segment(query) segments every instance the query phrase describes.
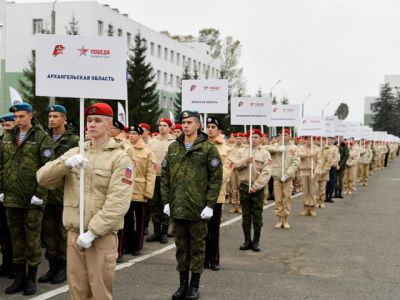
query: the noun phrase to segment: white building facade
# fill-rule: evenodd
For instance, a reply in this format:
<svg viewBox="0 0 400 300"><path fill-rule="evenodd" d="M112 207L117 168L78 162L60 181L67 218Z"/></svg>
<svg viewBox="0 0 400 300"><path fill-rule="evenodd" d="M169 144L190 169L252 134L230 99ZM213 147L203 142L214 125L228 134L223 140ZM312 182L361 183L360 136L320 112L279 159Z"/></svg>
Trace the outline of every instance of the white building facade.
<svg viewBox="0 0 400 300"><path fill-rule="evenodd" d="M106 36L109 31L113 31L115 36L119 36L126 39L127 45L133 47L135 35L140 33L147 47L146 59L153 67L160 98L160 107L164 109L163 115L167 114L169 110L173 111L173 103L179 88L185 64L189 66L191 73L196 69L200 78L219 78L220 61L212 58L208 53L209 49L207 45L198 43L184 43L176 41L129 18L128 14L123 14L107 5L100 4L95 1L77 1L75 2L57 2L54 7L56 13L55 34L64 36L73 16L78 23L79 34L85 36ZM51 32L51 14L53 2L39 3L19 3L7 2L6 51L5 85L7 90L1 100L1 111L4 112L8 108L10 101L8 93L8 85L20 90L19 81L22 77L22 70L28 67L28 61L33 57L35 48L35 38L40 34Z"/></svg>

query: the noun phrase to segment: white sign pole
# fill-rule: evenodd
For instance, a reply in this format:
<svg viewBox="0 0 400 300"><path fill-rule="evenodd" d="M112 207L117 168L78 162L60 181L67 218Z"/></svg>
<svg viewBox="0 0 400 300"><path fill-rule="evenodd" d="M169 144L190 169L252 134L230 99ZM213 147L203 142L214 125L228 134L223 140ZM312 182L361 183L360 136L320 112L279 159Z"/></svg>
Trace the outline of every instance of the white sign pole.
<svg viewBox="0 0 400 300"><path fill-rule="evenodd" d="M285 158L285 151L283 151L282 154L282 177L284 176L284 172ZM285 136L285 128L283 125L282 130L282 144L283 148L285 146L284 142Z"/></svg>
<svg viewBox="0 0 400 300"><path fill-rule="evenodd" d="M128 103L128 99L126 99L125 104L125 108L126 110L125 114L126 122L125 124L128 128L129 124L129 116Z"/></svg>
<svg viewBox="0 0 400 300"><path fill-rule="evenodd" d="M206 132L207 128L206 129L207 125L207 113L204 113L203 127L203 131Z"/></svg>
<svg viewBox="0 0 400 300"><path fill-rule="evenodd" d="M85 171L83 165L80 168L80 234L84 234L84 181L84 175ZM84 98L80 98L80 136L79 147L80 155L84 157Z"/></svg>
<svg viewBox="0 0 400 300"><path fill-rule="evenodd" d="M313 171L314 166L313 157L313 136L311 136L311 179L313 179L314 175L314 169Z"/></svg>
<svg viewBox="0 0 400 300"><path fill-rule="evenodd" d="M252 159L253 154L252 147L253 142L252 144L252 125L250 125L250 129L249 144L249 155ZM251 188L252 184L252 161L249 165L249 189Z"/></svg>

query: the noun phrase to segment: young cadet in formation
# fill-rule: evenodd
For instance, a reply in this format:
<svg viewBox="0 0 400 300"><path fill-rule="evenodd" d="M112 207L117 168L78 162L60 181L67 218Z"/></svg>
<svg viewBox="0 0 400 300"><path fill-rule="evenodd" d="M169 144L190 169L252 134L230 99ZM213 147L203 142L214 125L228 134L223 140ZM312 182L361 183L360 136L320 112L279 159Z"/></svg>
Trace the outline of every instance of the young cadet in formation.
<svg viewBox="0 0 400 300"><path fill-rule="evenodd" d="M346 163L349 156L349 150L345 141L340 139L338 140L339 146L339 150L340 158L337 169L337 185L336 185L334 198L343 198L342 192L343 188L343 183L344 175L346 167Z"/></svg>
<svg viewBox="0 0 400 300"><path fill-rule="evenodd" d="M311 137L304 137L305 141L303 145L299 148L300 166L300 174L301 178L304 201L304 209L300 213L301 216L316 216L315 208L316 204L317 190L316 176L321 168L321 151L314 145L312 145Z"/></svg>
<svg viewBox="0 0 400 300"><path fill-rule="evenodd" d="M204 269L205 251L205 238L207 234L207 222L213 215L213 209L220 193L222 181L222 165L219 153L215 146L208 140L206 135L199 130L201 126L199 113L185 110L180 115L180 120L182 124L184 133L169 148L162 165L161 197L164 203L164 212L171 217L173 232L175 238L177 267L180 277L180 284L172 299L198 299L200 276ZM191 276L189 285L189 271L191 271Z"/></svg>
<svg viewBox="0 0 400 300"><path fill-rule="evenodd" d="M207 132L209 140L217 149L220 156L223 169L223 178L221 187L217 202L214 207L213 211L213 215L208 222L208 233L205 239L206 244L205 257L205 262L204 267L209 268L214 271L218 271L220 268L220 249L219 245L220 231L220 226L222 215L222 207L225 200L227 183L230 177L231 177L233 164L230 155L231 150L229 146L226 145L219 131L222 125L218 119L209 116L206 121L207 127Z"/></svg>
<svg viewBox="0 0 400 300"><path fill-rule="evenodd" d="M124 216L128 209L132 195L132 176L133 170L131 160L124 149L124 144L109 137L109 132L112 125L113 111L111 107L104 103L96 103L85 110L86 123L90 140L84 144L84 157L79 154L79 147L73 148L55 160L48 163L37 172L38 183L42 186L51 189L64 185L64 200L63 223L68 232L67 237L67 277L70 295L70 299L112 299L112 287L116 265L118 240L117 231L123 227ZM84 233L80 235L80 166L85 167L84 186Z"/></svg>
<svg viewBox="0 0 400 300"><path fill-rule="evenodd" d="M233 213L237 213L241 214L242 210L240 205L239 190L238 170L233 170L229 184L230 184L230 193L231 195L232 209L228 212ZM231 146L231 156L234 162L243 160L247 156L247 151L243 141L245 137L245 133L235 133L234 138L235 142Z"/></svg>
<svg viewBox="0 0 400 300"><path fill-rule="evenodd" d="M280 229L278 228L291 229L288 220L291 210L291 198L293 190L293 182L297 170L300 164L300 159L297 154L297 152L293 145L290 145L290 132L287 128L284 132L280 132L277 142L273 145L266 145L264 148L270 152L272 160L272 174L274 181L275 213L278 219L275 228ZM284 157L284 165L282 159L282 154ZM282 138L284 141L284 145L282 145Z"/></svg>
<svg viewBox="0 0 400 300"><path fill-rule="evenodd" d="M329 178L329 173L331 168L334 161L334 157L332 151L330 147L327 143L323 144L323 138L319 138L317 143L320 147L321 155L321 167L317 170L316 179L317 188L316 203L316 208L325 208L326 193L326 189Z"/></svg>
<svg viewBox="0 0 400 300"><path fill-rule="evenodd" d="M360 184L364 186L368 186L369 167L373 157L372 148L371 150L371 145L367 140L365 143L365 151L361 154L359 162L360 174L359 173L360 179Z"/></svg>
<svg viewBox="0 0 400 300"><path fill-rule="evenodd" d="M159 121L159 135L148 142L148 148L154 153L156 162L155 163L157 174L155 185L154 194L151 200L149 200L150 210L150 214L154 228L154 233L146 238L146 242L153 242L158 241L162 244L168 243L168 230L170 221L168 216L163 213L163 208L164 206L161 200L160 183L161 185L161 165L168 150L169 145L177 139L172 135L170 133L172 125L172 121L167 118L161 118Z"/></svg>
<svg viewBox="0 0 400 300"><path fill-rule="evenodd" d="M331 203L335 202L332 200L334 189L335 191L337 180L337 176L338 166L340 159L339 149L336 144L333 144L333 139L332 137L328 137L326 142L329 147L331 154L332 159L331 163L332 163L331 167L329 171L329 179L327 183L326 192L326 201Z"/></svg>
<svg viewBox="0 0 400 300"><path fill-rule="evenodd" d="M177 138L183 133L182 126L181 124L175 124L172 128L173 134L175 138Z"/></svg>
<svg viewBox="0 0 400 300"><path fill-rule="evenodd" d="M247 250L251 249L256 252L260 251L260 240L261 230L263 223L262 215L263 209L263 191L267 184L271 176L272 166L272 162L270 153L262 147L261 142L262 132L257 129L253 129L252 134L252 157L250 157L249 149L247 149L247 154L245 158L238 162L234 162L234 169L238 170L239 184L239 190L242 209L242 225L244 236L244 243L240 246L240 250ZM251 185L249 185L249 179L250 163L252 175ZM253 239L251 239L251 232L252 226L254 231Z"/></svg>
<svg viewBox="0 0 400 300"><path fill-rule="evenodd" d="M133 161L134 169L133 175L134 181L134 186L129 209L123 220L125 220L123 233L119 235L120 239L119 240L119 257L122 257L123 252L130 253L136 256L142 254L139 252L143 249L144 229L144 223L146 204L153 196L155 182L156 180L156 159L154 153L147 147L142 138L144 130L136 124L133 124L128 127L129 133L129 141L133 148L127 153Z"/></svg>
<svg viewBox="0 0 400 300"><path fill-rule="evenodd" d="M14 283L5 289L6 294L13 294L23 290L24 295L32 295L36 293L36 273L41 260L41 225L48 194L48 190L38 185L36 179L36 171L47 162L53 159L52 140L33 116L32 107L29 103L20 103L10 107L10 112L13 112L15 121L16 127L3 137L2 144L2 159L0 163L3 193L8 225L12 242L13 258L16 273ZM28 264L28 274L26 274L26 264Z"/></svg>
<svg viewBox="0 0 400 300"><path fill-rule="evenodd" d="M7 224L6 211L4 204L4 196L2 184L3 182L2 178L0 177L0 235L0 245L2 257L2 264L0 267L0 277L7 276L11 279L13 279L15 275L13 262L12 249L12 244L9 229ZM2 156L2 148L1 143L5 134L6 136L15 126L14 116L11 112L0 117L0 123L4 134L0 136L0 157ZM0 163L3 159L0 158Z"/></svg>
<svg viewBox="0 0 400 300"><path fill-rule="evenodd" d="M45 257L49 262L49 271L39 278L38 282L50 282L54 284L63 283L66 279L66 231L62 222L64 188L61 186L54 191L50 191L48 195L48 200L43 218L42 227L42 241L46 250ZM53 147L56 159L70 149L79 146L79 137L76 133L76 130L71 126L66 124L67 119L65 106L57 105L51 105L47 108L48 114L49 134L53 141Z"/></svg>
<svg viewBox="0 0 400 300"><path fill-rule="evenodd" d="M344 194L346 194L351 195L354 190L355 192L355 188L357 173L357 164L359 160L360 156L359 148L355 146L354 141L350 141L352 142L349 142L350 147L349 152L349 156L346 163L346 167L344 177Z"/></svg>

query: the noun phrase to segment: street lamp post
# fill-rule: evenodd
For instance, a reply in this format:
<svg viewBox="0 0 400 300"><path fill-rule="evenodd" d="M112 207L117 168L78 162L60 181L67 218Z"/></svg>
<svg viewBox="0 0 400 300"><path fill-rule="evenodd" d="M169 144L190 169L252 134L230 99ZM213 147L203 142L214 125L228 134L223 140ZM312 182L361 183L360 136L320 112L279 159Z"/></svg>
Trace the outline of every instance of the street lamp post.
<svg viewBox="0 0 400 300"><path fill-rule="evenodd" d="M322 115L323 117L324 115L324 111L326 107L331 103L329 102L327 102L324 106L321 111Z"/></svg>
<svg viewBox="0 0 400 300"><path fill-rule="evenodd" d="M304 115L304 104L307 99L311 96L311 93L309 93L308 95L307 93L307 97L306 95L302 101L302 105L301 108L302 112L301 115L303 119Z"/></svg>
<svg viewBox="0 0 400 300"><path fill-rule="evenodd" d="M272 101L272 91L282 80L281 79L279 80L274 84L270 90L270 97Z"/></svg>

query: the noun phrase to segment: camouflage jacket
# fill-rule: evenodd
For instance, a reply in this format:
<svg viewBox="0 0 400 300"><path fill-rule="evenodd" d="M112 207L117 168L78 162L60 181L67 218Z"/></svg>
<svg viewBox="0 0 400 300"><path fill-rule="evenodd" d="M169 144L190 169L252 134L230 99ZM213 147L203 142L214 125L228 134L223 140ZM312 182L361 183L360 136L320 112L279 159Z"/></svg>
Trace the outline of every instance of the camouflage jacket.
<svg viewBox="0 0 400 300"><path fill-rule="evenodd" d="M65 131L57 141L53 141L53 146L55 158L59 157L70 149L79 146L79 137L76 133L75 128L70 125L66 125ZM55 205L63 205L64 189L62 185L54 190L49 191L48 198L48 203ZM48 130L49 134L52 138L52 130Z"/></svg>
<svg viewBox="0 0 400 300"><path fill-rule="evenodd" d="M343 141L340 145L339 150L340 156L339 167L341 168L339 169L344 171L346 167L346 163L349 156L349 150L347 146Z"/></svg>
<svg viewBox="0 0 400 300"><path fill-rule="evenodd" d="M44 201L42 207L44 206L47 200L48 190L38 185L36 179L36 171L47 162L55 158L52 148L52 141L50 137L36 120L32 119L32 123L33 127L28 131L24 139L19 146L17 143L19 129L15 128L3 137L1 148L0 163L0 172L1 186L5 196L4 204L6 207L25 208L39 207L31 204L31 199L34 195Z"/></svg>
<svg viewBox="0 0 400 300"><path fill-rule="evenodd" d="M161 194L162 202L170 204L171 215L171 219L200 220L200 215L205 206L213 208L218 198L222 182L222 165L220 156L215 146L207 140L207 135L203 133L199 133L198 137L189 150L187 152L184 143L184 134L168 147L168 151L162 164Z"/></svg>

